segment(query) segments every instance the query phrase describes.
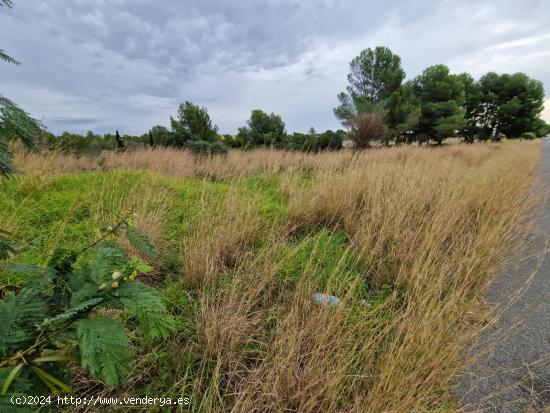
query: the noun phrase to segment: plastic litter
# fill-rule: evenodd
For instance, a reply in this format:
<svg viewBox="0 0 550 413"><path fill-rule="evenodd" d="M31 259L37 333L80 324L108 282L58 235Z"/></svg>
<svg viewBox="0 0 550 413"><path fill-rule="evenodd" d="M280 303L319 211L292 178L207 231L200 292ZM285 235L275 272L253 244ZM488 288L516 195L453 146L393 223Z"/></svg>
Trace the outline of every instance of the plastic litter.
<svg viewBox="0 0 550 413"><path fill-rule="evenodd" d="M361 305L366 307L368 308L372 308L372 304L368 302L364 299L363 298L360 302Z"/></svg>
<svg viewBox="0 0 550 413"><path fill-rule="evenodd" d="M337 306L341 304L341 302L339 298L335 296L331 295L324 294L324 293L317 292L313 294L312 295L312 299L317 303L325 305L333 306Z"/></svg>

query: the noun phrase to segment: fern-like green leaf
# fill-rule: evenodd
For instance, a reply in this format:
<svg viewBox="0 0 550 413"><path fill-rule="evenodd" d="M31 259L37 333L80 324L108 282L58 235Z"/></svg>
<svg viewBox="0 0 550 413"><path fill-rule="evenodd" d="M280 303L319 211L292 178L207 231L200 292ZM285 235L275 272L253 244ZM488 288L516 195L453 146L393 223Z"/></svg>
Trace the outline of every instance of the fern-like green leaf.
<svg viewBox="0 0 550 413"><path fill-rule="evenodd" d="M71 306L75 307L79 306L85 302L98 296L100 292L98 285L85 282L85 283L81 284L78 289L73 292L71 299Z"/></svg>
<svg viewBox="0 0 550 413"><path fill-rule="evenodd" d="M3 176L8 176L17 172L17 170L14 165L12 161L12 155L9 148L9 144L8 140L4 137L0 135L0 178Z"/></svg>
<svg viewBox="0 0 550 413"><path fill-rule="evenodd" d="M97 317L81 320L77 330L78 342L81 354L81 365L89 370L93 377L102 380L110 386L117 386L125 380L130 371L130 362L132 357L132 353L129 347L129 341L122 324L116 320Z"/></svg>
<svg viewBox="0 0 550 413"><path fill-rule="evenodd" d="M173 318L167 310L158 291L148 285L135 281L137 282L126 283L121 286L117 292L117 298L123 308L130 314L136 318L144 332L149 336L153 338L163 338L167 336L175 330L175 322Z"/></svg>
<svg viewBox="0 0 550 413"><path fill-rule="evenodd" d="M80 315L91 310L99 304L104 301L104 297L95 297L83 302L77 306L70 309L63 313L51 318L49 318L43 321L40 327L44 329L65 324L70 323L77 319Z"/></svg>
<svg viewBox="0 0 550 413"><path fill-rule="evenodd" d="M44 127L41 123L29 115L10 100L0 95L0 176L7 176L17 171L12 162L12 157L9 148L9 142L15 139L20 139L24 145L30 148L35 148L35 135Z"/></svg>
<svg viewBox="0 0 550 413"><path fill-rule="evenodd" d="M141 253L151 260L156 260L159 256L158 251L148 236L148 235L134 227L129 227L126 231L126 235L131 244Z"/></svg>
<svg viewBox="0 0 550 413"><path fill-rule="evenodd" d="M36 324L45 317L48 309L47 303L41 295L39 291L28 288L23 288L18 295L10 294L0 302L0 356L6 356L21 346L33 340L37 333Z"/></svg>
<svg viewBox="0 0 550 413"><path fill-rule="evenodd" d="M5 61L3 62L11 63L16 65L20 65L20 62L19 62L5 52L4 50L0 49L0 60Z"/></svg>
<svg viewBox="0 0 550 413"><path fill-rule="evenodd" d="M55 273L52 268L38 266L33 264L19 263L8 263L2 268L5 270L12 273L30 275L28 280L23 287L27 290L31 290L36 293L40 293L41 292L52 283Z"/></svg>
<svg viewBox="0 0 550 413"><path fill-rule="evenodd" d="M9 394L9 393L5 396L0 396L0 412L5 413L34 413L31 407L24 405L20 405L12 403L11 398L13 396L24 396L21 394Z"/></svg>
<svg viewBox="0 0 550 413"><path fill-rule="evenodd" d="M124 251L118 247L111 245L103 245L98 248L95 255L89 263L90 273L90 278L99 285L101 283L110 280L113 271L122 269L127 261L127 257Z"/></svg>

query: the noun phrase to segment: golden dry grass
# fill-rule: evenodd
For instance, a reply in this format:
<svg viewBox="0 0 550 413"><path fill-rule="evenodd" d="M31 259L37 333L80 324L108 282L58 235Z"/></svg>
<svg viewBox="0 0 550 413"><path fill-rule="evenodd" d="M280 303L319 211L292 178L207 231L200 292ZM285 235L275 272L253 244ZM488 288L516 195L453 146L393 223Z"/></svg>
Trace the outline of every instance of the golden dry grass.
<svg viewBox="0 0 550 413"><path fill-rule="evenodd" d="M170 149L146 150L123 154L106 153L95 159L63 155L18 154L17 167L34 174L54 174L91 170L136 169L185 178L232 179L229 190L214 199L200 196L196 224L182 228L178 245L164 245L177 250L181 261L180 285L193 296L193 310L187 315L192 331L177 335L167 347L177 378L164 384L165 391L191 397L193 411L274 412L292 411L423 412L456 410L447 388L459 367L462 349L483 326L479 319L468 314L481 312L479 302L488 283L521 245L515 227L536 201L530 195L540 150L538 143L521 143L457 145L437 149L406 147L373 150L354 155L346 151L316 154L262 150L230 153L227 157L197 158L188 153ZM239 198L236 179L259 174L280 176L280 192L285 198L288 215L283 223L267 222L258 215L254 201ZM333 236L342 230L349 240L341 258L325 280L319 277L324 265L312 258L321 251L319 229L326 228ZM281 276L281 269L311 243L315 246L306 259L298 280L291 282ZM337 307L324 307L311 302L311 293L319 290L339 296L343 304ZM372 301L386 286L390 289L381 299ZM166 220L161 205L157 227ZM143 206L151 215L150 220L155 221L155 209ZM174 208L173 200L166 197L165 208ZM129 387L123 391L132 395L135 388ZM101 202L109 200L107 188ZM352 258L354 271L347 263Z"/></svg>
<svg viewBox="0 0 550 413"><path fill-rule="evenodd" d="M85 171L132 170L142 170L172 176L186 178L228 179L251 176L259 174L273 174L283 171L292 171L325 167L335 167L346 164L351 155L340 156L344 153L326 153L315 155L311 155L300 152L265 149L260 149L249 151L231 151L226 157L197 157L188 151L168 148L138 150L125 153L106 152L94 157L85 155L81 156L56 152L46 154L18 151L14 160L15 164L23 171L37 175L56 174Z"/></svg>

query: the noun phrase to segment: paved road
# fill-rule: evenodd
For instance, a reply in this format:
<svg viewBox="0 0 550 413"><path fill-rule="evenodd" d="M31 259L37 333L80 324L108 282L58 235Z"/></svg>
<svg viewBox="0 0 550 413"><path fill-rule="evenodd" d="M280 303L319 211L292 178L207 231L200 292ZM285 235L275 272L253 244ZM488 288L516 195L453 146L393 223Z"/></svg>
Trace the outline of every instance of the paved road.
<svg viewBox="0 0 550 413"><path fill-rule="evenodd" d="M483 355L460 379L455 393L465 411L474 412L493 413L550 412L550 251L545 255L545 246L550 247L550 199L544 205L537 215L535 228L530 232L531 242L523 258L517 264L512 266L493 282L487 293L487 301L499 309L498 321L485 332L482 337ZM537 189L550 188L550 139L542 142L543 156ZM514 298L519 289L522 293ZM473 352L479 352L480 348L476 348Z"/></svg>

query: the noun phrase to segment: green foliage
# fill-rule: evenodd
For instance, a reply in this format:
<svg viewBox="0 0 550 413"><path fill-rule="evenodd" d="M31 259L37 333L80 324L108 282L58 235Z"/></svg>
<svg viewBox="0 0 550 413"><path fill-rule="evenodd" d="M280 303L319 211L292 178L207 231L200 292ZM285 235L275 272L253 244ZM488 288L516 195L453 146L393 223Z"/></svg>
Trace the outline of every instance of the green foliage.
<svg viewBox="0 0 550 413"><path fill-rule="evenodd" d="M134 227L129 227L126 231L127 238L134 247L148 258L152 260L158 259L159 254L157 249L152 243L147 235L138 229Z"/></svg>
<svg viewBox="0 0 550 413"><path fill-rule="evenodd" d="M90 280L98 284L110 280L112 272L116 270L120 270L125 264L127 261L126 253L117 246L113 246L108 244L105 244L98 247L95 254L89 263L89 276Z"/></svg>
<svg viewBox="0 0 550 413"><path fill-rule="evenodd" d="M165 306L156 290L146 284L136 282L132 283L126 283L119 288L115 295L115 300L119 301L122 307L131 315L136 318L146 335L153 338L166 338L175 328L175 323L173 319L167 316L167 312Z"/></svg>
<svg viewBox="0 0 550 413"><path fill-rule="evenodd" d="M210 143L209 148L211 156L212 155L224 155L228 153L228 149L227 145L223 142L219 141L214 142Z"/></svg>
<svg viewBox="0 0 550 413"><path fill-rule="evenodd" d="M153 138L153 145L159 145L166 146L173 143L172 142L173 137L171 132L165 127L161 125L156 125L151 128L150 132Z"/></svg>
<svg viewBox="0 0 550 413"><path fill-rule="evenodd" d="M312 233L299 238L289 245L281 250L281 259L280 276L285 283L294 284L308 275L319 289L326 289L329 279L341 281L348 285L349 280L361 275L360 264L360 259L347 248L347 238L344 232L338 231L333 232L323 229L317 233ZM364 291L368 288L363 284L357 287Z"/></svg>
<svg viewBox="0 0 550 413"><path fill-rule="evenodd" d="M173 145L178 146L182 146L189 141L199 141L214 142L218 137L217 128L212 122L205 107L201 107L190 102L186 101L179 106L177 115L177 119L170 118L173 135Z"/></svg>
<svg viewBox="0 0 550 413"><path fill-rule="evenodd" d="M377 112L383 116L387 132L383 140L387 143L391 139L395 139L396 143L417 141L421 143L432 139L439 143L450 136L462 136L468 143L477 139L498 139L502 136L515 139L527 131L543 137L550 129L539 116L543 108L544 92L542 83L522 73L506 74L487 73L477 82L469 73L451 74L445 65L436 65L429 67L412 81L401 84L405 76L399 58L386 48L378 47L374 50L366 49L350 63L347 92L342 92L337 96L339 104L334 110L335 115L347 129L353 130L356 120L364 113Z"/></svg>
<svg viewBox="0 0 550 413"><path fill-rule="evenodd" d="M347 93L343 92L337 96L340 103L334 110L336 117L341 120L343 125L349 128L357 117L364 113L378 111L377 107L383 107L389 98L398 91L405 76L405 73L401 66L401 59L388 48L379 46L374 49L369 48L364 50L350 62L350 71L348 75L348 82Z"/></svg>
<svg viewBox="0 0 550 413"><path fill-rule="evenodd" d="M208 141L200 140L193 140L195 141L190 141L185 144L185 147L195 154L200 155L208 155L210 151L210 144Z"/></svg>
<svg viewBox="0 0 550 413"><path fill-rule="evenodd" d="M78 344L81 355L81 363L82 367L87 368L94 377L101 377L109 386L116 386L123 382L125 378L130 372L129 364L132 358L132 353L129 346L129 341L123 326L119 321L101 317L90 317L79 322L77 330Z"/></svg>
<svg viewBox="0 0 550 413"><path fill-rule="evenodd" d="M535 120L534 125L537 137L543 137L549 134L550 134L550 124L549 124L542 119L539 118Z"/></svg>
<svg viewBox="0 0 550 413"><path fill-rule="evenodd" d="M40 131L42 126L39 122L31 117L14 103L0 94L0 177L14 173L16 170L11 160L11 154L9 150L9 144L12 140L19 139L28 147L34 147L34 135ZM0 49L0 60L9 63L19 65L20 63L7 54L4 50ZM10 0L0 0L0 6L12 7L14 3ZM0 255L3 248L0 245Z"/></svg>
<svg viewBox="0 0 550 413"><path fill-rule="evenodd" d="M17 171L11 161L11 154L9 150L9 143L17 138L22 141L24 145L30 148L34 148L34 134L38 133L42 127L40 123L31 117L24 111L8 99L0 95L0 176L6 176Z"/></svg>
<svg viewBox="0 0 550 413"><path fill-rule="evenodd" d="M1 60L8 63L19 65L21 63L19 62L7 54L4 50L0 49L0 60Z"/></svg>
<svg viewBox="0 0 550 413"><path fill-rule="evenodd" d="M532 140L537 138L537 135L535 133L531 132L524 132L521 136L522 139Z"/></svg>
<svg viewBox="0 0 550 413"><path fill-rule="evenodd" d="M414 79L413 83L414 93L421 110L420 118L415 133L421 142L433 138L440 144L445 137L454 136L464 124L464 117L465 111L462 106L465 98L464 85L459 76L450 74L449 69L444 65L436 65L428 68L421 75Z"/></svg>
<svg viewBox="0 0 550 413"><path fill-rule="evenodd" d="M391 94L397 90L405 77L405 73L401 66L401 60L399 56L393 53L389 48L378 46L373 51L370 47L364 50L350 62L350 71L348 75L348 93L356 103L361 100L375 103L380 102L388 98Z"/></svg>
<svg viewBox="0 0 550 413"><path fill-rule="evenodd" d="M544 101L544 90L542 82L530 78L523 73L507 74L499 75L491 71L480 78L479 85L482 95L478 111L478 121L486 136L496 136L502 134L510 138L517 138L524 132L536 132L539 116L543 109Z"/></svg>
<svg viewBox="0 0 550 413"><path fill-rule="evenodd" d="M250 118L247 123L247 126L239 128L237 138L240 147L248 148L261 145L266 146L281 146L286 138L285 125L280 116L273 113L269 114L259 109L255 109L251 111Z"/></svg>
<svg viewBox="0 0 550 413"><path fill-rule="evenodd" d="M478 82L477 83L469 73L460 73L458 76L464 87L464 102L465 120L460 134L464 137L466 141L471 143L479 134L481 130L479 123L481 120L481 115L483 95L482 91Z"/></svg>
<svg viewBox="0 0 550 413"><path fill-rule="evenodd" d="M300 150L308 152L317 152L325 150L337 150L342 148L342 142L347 136L346 132L342 130L335 131L328 130L322 133L316 133L313 131L307 134L295 133L291 135L287 136L284 146L285 149Z"/></svg>
<svg viewBox="0 0 550 413"><path fill-rule="evenodd" d="M100 239L81 250L78 257L67 251L55 255L51 262L53 268L42 268L31 265L9 264L3 267L3 271L32 272L33 276L17 294L9 293L0 303L0 368L12 370L3 380L2 395L10 391L16 391L20 370L30 373L33 380L40 382L54 393L71 392L72 388L40 365L79 360L81 365L89 370L92 376L113 387L123 382L130 371L131 351L128 337L122 323L115 319L102 317L102 310L112 310L123 311L136 321L146 335L153 339L164 338L176 329L175 322L167 310L157 290L136 280L137 274L149 272L152 268L137 257L128 257L115 241L109 241L105 239L115 234L124 233L132 245L145 256L152 259L158 257L158 252L147 236L133 227L131 213L126 213L114 225L107 228ZM78 263L73 266L65 265L65 261L76 259Z"/></svg>
<svg viewBox="0 0 550 413"><path fill-rule="evenodd" d="M12 242L8 236L11 234L6 231L4 231L0 229L0 260L4 260L8 258L10 253L11 254L15 253L15 248Z"/></svg>
<svg viewBox="0 0 550 413"><path fill-rule="evenodd" d="M185 147L189 149L193 153L197 155L224 155L228 153L228 147L223 142L219 141L214 142L210 142L200 140L196 141L190 141L186 143Z"/></svg>
<svg viewBox="0 0 550 413"><path fill-rule="evenodd" d="M48 310L48 306L46 301L41 295L41 291L28 287L24 287L17 295L9 293L0 304L0 357L5 357L16 350L29 344L35 339L36 323L45 318Z"/></svg>

